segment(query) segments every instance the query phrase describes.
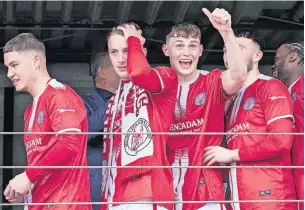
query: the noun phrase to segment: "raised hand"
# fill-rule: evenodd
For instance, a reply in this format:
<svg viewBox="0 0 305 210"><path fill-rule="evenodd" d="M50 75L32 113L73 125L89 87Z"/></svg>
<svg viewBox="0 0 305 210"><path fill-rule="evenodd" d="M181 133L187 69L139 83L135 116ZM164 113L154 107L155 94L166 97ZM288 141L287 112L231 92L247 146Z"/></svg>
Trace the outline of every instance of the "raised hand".
<svg viewBox="0 0 305 210"><path fill-rule="evenodd" d="M137 29L136 28L134 25L130 24L125 24L125 25L117 27L119 29L123 31L124 35L125 39L126 37L126 42L127 40L130 36L132 36L136 37L140 39L142 46L145 42L145 38L142 35L142 31Z"/></svg>
<svg viewBox="0 0 305 210"><path fill-rule="evenodd" d="M214 28L218 30L221 35L223 35L228 32L232 31L231 22L231 16L226 10L217 8L211 13L208 9L204 8L202 10L203 12L209 19Z"/></svg>

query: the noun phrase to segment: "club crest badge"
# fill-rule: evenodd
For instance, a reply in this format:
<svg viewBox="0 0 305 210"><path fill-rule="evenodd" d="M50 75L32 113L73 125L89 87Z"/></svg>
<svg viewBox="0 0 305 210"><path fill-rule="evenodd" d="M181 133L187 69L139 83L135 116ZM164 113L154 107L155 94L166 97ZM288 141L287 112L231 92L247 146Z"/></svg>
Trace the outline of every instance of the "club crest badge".
<svg viewBox="0 0 305 210"><path fill-rule="evenodd" d="M37 117L37 122L40 126L43 122L44 114L44 111L42 110L40 110Z"/></svg>
<svg viewBox="0 0 305 210"><path fill-rule="evenodd" d="M151 128L148 121L142 118L139 118L127 131L127 133L124 139L124 147L127 154L131 156L136 156L139 152L145 148L151 143L152 139Z"/></svg>
<svg viewBox="0 0 305 210"><path fill-rule="evenodd" d="M203 92L202 92L198 94L195 99L195 105L199 106L203 105L206 101L206 94Z"/></svg>
<svg viewBox="0 0 305 210"><path fill-rule="evenodd" d="M247 99L244 104L243 107L245 110L249 110L252 109L255 103L255 101L254 97L251 97Z"/></svg>

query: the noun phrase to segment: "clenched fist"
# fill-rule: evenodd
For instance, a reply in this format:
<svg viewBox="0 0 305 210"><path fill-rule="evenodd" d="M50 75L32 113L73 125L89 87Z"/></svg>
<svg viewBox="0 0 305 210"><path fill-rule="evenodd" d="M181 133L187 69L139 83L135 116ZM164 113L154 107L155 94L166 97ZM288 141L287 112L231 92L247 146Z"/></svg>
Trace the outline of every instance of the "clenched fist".
<svg viewBox="0 0 305 210"><path fill-rule="evenodd" d="M218 30L221 35L223 35L227 33L232 31L231 22L231 16L226 10L217 8L211 13L208 9L204 8L202 10L204 13L209 19L214 28Z"/></svg>

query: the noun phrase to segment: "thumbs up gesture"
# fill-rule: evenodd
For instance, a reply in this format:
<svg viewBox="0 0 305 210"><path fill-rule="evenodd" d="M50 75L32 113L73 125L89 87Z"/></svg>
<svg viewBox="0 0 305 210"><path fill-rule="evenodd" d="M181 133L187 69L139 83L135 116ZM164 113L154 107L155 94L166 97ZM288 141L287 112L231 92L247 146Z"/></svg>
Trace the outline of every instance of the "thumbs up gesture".
<svg viewBox="0 0 305 210"><path fill-rule="evenodd" d="M226 10L217 8L211 13L208 9L204 8L202 10L203 12L209 19L214 28L218 30L221 35L223 35L228 32L232 31L231 24L231 16Z"/></svg>

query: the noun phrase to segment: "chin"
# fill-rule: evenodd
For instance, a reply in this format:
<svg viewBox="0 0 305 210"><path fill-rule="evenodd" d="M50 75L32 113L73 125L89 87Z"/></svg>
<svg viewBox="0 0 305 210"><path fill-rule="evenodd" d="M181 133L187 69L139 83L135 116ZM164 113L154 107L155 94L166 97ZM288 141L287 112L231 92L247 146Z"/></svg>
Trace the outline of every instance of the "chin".
<svg viewBox="0 0 305 210"><path fill-rule="evenodd" d="M23 92L23 88L21 88L15 87L15 91L18 92Z"/></svg>
<svg viewBox="0 0 305 210"><path fill-rule="evenodd" d="M121 72L119 73L118 74L121 79L129 79L128 73L126 72Z"/></svg>
<svg viewBox="0 0 305 210"><path fill-rule="evenodd" d="M178 73L181 75L186 76L190 75L190 74L194 73L195 70L192 68L188 68L190 69L179 69Z"/></svg>

